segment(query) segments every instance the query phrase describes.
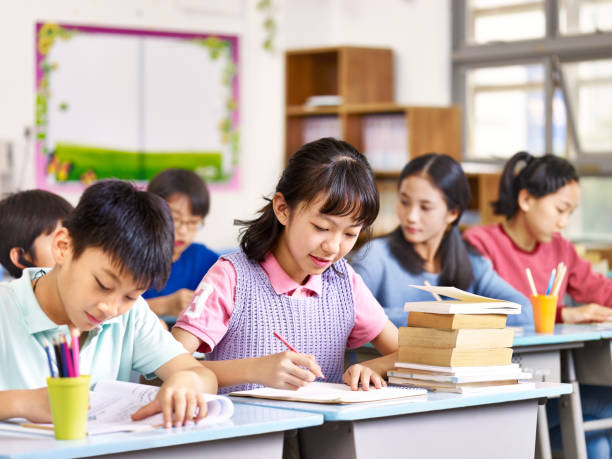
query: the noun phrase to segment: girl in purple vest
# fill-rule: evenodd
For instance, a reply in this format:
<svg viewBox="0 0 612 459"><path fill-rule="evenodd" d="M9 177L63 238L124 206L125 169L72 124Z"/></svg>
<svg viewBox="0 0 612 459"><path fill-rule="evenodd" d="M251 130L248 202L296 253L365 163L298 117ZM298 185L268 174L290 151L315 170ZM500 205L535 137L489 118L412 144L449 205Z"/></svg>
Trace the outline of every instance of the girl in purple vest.
<svg viewBox="0 0 612 459"><path fill-rule="evenodd" d="M189 352L200 351L208 354L204 364L216 373L222 392L265 386L286 389L297 389L320 377L332 382L343 381L353 389L385 386L382 376L395 362L398 343L397 330L363 282L343 258L353 247L361 231L368 231L379 211L379 199L371 168L364 156L348 143L330 138L323 138L303 146L292 156L277 185L273 196L254 220L237 222L243 226L239 251L220 258L201 281L191 303L179 317L173 333ZM345 348L355 348L372 341L383 357L351 366L343 373ZM298 352L291 351L274 335L274 331L285 338Z"/></svg>

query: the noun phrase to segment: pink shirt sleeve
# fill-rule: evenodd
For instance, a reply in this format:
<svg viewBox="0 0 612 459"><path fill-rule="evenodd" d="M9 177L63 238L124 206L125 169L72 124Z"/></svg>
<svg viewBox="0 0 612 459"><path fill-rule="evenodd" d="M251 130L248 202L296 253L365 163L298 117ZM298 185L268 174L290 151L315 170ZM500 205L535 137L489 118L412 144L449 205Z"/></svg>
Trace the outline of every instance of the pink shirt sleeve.
<svg viewBox="0 0 612 459"><path fill-rule="evenodd" d="M237 277L235 269L230 261L220 258L210 269L200 283L195 292L191 303L179 316L175 326L184 329L198 338L202 342L197 352L208 353L213 349L223 337L227 331L229 321L233 311L235 300L236 281Z"/></svg>
<svg viewBox="0 0 612 459"><path fill-rule="evenodd" d="M360 275L355 272L351 266L347 262L347 267L351 282L355 304L355 324L349 336L347 344L347 348L356 348L370 342L380 334L384 328L388 320L387 316L382 307L365 284Z"/></svg>
<svg viewBox="0 0 612 459"><path fill-rule="evenodd" d="M591 263L579 256L575 248L571 242L564 239L569 260L567 264L569 270L567 276L567 293L576 301L580 303L595 303L604 306L612 307L612 281L605 276L593 270Z"/></svg>

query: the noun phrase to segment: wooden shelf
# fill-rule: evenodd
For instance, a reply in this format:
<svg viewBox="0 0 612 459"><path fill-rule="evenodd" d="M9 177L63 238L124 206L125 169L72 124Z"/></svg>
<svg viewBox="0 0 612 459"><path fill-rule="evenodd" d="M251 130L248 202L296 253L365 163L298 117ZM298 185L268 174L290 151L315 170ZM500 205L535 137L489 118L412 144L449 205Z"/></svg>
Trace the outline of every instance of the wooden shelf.
<svg viewBox="0 0 612 459"><path fill-rule="evenodd" d="M313 123L329 123L329 129L322 129L323 135L333 135L350 143L368 157L369 153L366 148L366 126L373 117L384 117L388 114L394 121L394 128L402 125L405 132L405 154L383 162L390 170L375 168L375 176L381 197L381 213L374 226L374 233L381 234L392 229L397 193L396 184L401 169L411 158L431 152L444 153L461 162L461 117L459 107L412 106L394 104L393 58L391 49L342 46L291 50L286 52L286 133L285 148L286 160L306 142L311 140ZM483 224L496 220L489 202L496 199L500 174L492 173L487 172L467 174L473 194L472 210L478 210ZM343 104L336 106L305 106L309 96L338 95ZM369 157L375 167L378 163Z"/></svg>

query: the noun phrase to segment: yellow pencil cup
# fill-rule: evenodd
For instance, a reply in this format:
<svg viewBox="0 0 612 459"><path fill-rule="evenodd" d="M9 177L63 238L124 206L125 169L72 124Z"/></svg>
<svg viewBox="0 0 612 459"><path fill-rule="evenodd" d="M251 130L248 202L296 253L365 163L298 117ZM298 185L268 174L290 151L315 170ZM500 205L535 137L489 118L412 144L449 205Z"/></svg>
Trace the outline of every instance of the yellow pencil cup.
<svg viewBox="0 0 612 459"><path fill-rule="evenodd" d="M77 378L54 378L48 377L47 382L49 398L53 422L54 426L55 438L59 440L72 440L85 438L86 434L88 413L90 380L90 375L83 375Z"/></svg>
<svg viewBox="0 0 612 459"><path fill-rule="evenodd" d="M539 333L554 333L554 328L556 315L557 301L557 296L540 294L538 295L531 295L530 299L532 306L534 321L535 331Z"/></svg>

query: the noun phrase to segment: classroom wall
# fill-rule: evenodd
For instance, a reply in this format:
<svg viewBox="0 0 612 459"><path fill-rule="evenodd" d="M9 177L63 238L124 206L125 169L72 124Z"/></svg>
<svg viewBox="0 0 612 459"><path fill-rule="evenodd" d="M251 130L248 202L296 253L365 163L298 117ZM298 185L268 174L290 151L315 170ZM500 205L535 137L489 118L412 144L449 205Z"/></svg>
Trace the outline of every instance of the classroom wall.
<svg viewBox="0 0 612 459"><path fill-rule="evenodd" d="M239 34L241 38L241 119L242 153L240 164L243 171L240 190L215 190L212 196L211 212L198 238L217 250L237 246L238 229L232 225L234 218L251 218L263 203L261 196L271 193L282 169L284 134L284 70L283 53L284 49L345 44L392 47L395 52L396 77L395 90L397 102L409 104L443 105L450 103L450 0L273 0L273 12L278 28L274 40L275 50L270 52L261 48L265 37L263 13L257 9L257 0L24 0L19 2L0 0L0 139L11 140L15 146L17 168L16 185L23 189L34 187L34 169L31 147L23 135L24 129L32 126L34 117L34 24L41 20L112 26ZM79 195L66 195L75 204Z"/></svg>

